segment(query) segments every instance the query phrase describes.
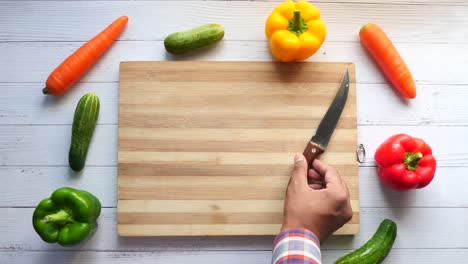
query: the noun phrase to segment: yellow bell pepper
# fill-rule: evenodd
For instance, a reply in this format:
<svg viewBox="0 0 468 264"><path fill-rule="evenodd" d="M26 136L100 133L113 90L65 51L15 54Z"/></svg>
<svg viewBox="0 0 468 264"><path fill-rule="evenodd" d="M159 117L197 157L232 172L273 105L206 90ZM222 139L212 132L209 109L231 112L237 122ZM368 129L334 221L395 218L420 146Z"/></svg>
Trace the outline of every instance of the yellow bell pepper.
<svg viewBox="0 0 468 264"><path fill-rule="evenodd" d="M288 0L276 6L266 21L265 33L268 40L270 49L274 57L280 61L285 62L296 60L302 60L306 59L315 53L320 47L325 40L326 32L326 28L324 23L320 18L320 12L318 8L306 1L301 1L295 2Z"/></svg>

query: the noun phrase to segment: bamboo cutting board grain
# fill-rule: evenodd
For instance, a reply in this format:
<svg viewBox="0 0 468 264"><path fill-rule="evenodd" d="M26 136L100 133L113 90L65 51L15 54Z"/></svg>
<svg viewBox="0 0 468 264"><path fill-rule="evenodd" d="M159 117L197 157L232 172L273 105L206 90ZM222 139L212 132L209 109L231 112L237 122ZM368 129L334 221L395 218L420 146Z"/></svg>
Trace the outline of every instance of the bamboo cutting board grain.
<svg viewBox="0 0 468 264"><path fill-rule="evenodd" d="M357 145L355 76L354 64L348 63L305 63L243 62L191 62L122 62L120 66L118 176L118 233L123 236L254 235L274 235L278 233L282 222L283 201L292 166L293 153L302 152L328 108L337 90L344 71L348 67L350 74L350 88L348 101L327 150L319 159L337 167L348 185L354 213L353 219L335 234L356 234L359 228L358 171L355 152Z"/></svg>

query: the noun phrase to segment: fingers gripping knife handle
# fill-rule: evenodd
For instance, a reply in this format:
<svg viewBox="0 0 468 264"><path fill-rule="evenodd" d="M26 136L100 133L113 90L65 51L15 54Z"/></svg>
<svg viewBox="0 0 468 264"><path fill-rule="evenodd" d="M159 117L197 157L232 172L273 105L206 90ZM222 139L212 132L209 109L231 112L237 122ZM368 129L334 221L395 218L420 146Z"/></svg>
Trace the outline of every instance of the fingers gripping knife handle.
<svg viewBox="0 0 468 264"><path fill-rule="evenodd" d="M312 168L312 164L315 159L321 154L325 151L323 148L316 144L312 142L309 142L306 147L303 154L305 157L307 161L308 165L308 169Z"/></svg>

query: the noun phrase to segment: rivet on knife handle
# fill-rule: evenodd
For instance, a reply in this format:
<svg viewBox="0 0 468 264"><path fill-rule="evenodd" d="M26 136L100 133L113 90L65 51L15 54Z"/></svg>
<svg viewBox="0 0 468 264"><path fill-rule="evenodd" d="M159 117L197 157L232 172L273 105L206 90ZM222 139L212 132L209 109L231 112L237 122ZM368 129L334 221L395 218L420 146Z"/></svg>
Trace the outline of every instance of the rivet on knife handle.
<svg viewBox="0 0 468 264"><path fill-rule="evenodd" d="M309 142L306 147L303 154L306 158L308 165L309 170L312 166L313 161L321 154L326 150L313 142Z"/></svg>

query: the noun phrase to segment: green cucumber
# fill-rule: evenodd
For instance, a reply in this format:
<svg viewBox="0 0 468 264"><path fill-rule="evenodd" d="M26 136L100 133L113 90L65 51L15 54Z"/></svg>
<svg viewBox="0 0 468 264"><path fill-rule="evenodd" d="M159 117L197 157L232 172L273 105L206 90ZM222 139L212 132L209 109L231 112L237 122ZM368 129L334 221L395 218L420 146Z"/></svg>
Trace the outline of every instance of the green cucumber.
<svg viewBox="0 0 468 264"><path fill-rule="evenodd" d="M222 25L216 24L208 24L199 27L182 32L177 32L171 34L165 38L164 43L165 48L169 53L176 54L180 54L211 45L221 40L224 36L224 29Z"/></svg>
<svg viewBox="0 0 468 264"><path fill-rule="evenodd" d="M75 171L81 171L84 167L89 145L95 128L99 113L100 104L97 95L93 93L86 93L79 101L76 107L73 121L71 143L69 154L69 166Z"/></svg>
<svg viewBox="0 0 468 264"><path fill-rule="evenodd" d="M392 247L396 237L397 231L397 227L396 223L388 219L384 219L381 223L378 229L373 236L368 242L358 249L338 259L334 264L377 264L382 262L386 257L390 251Z"/></svg>

